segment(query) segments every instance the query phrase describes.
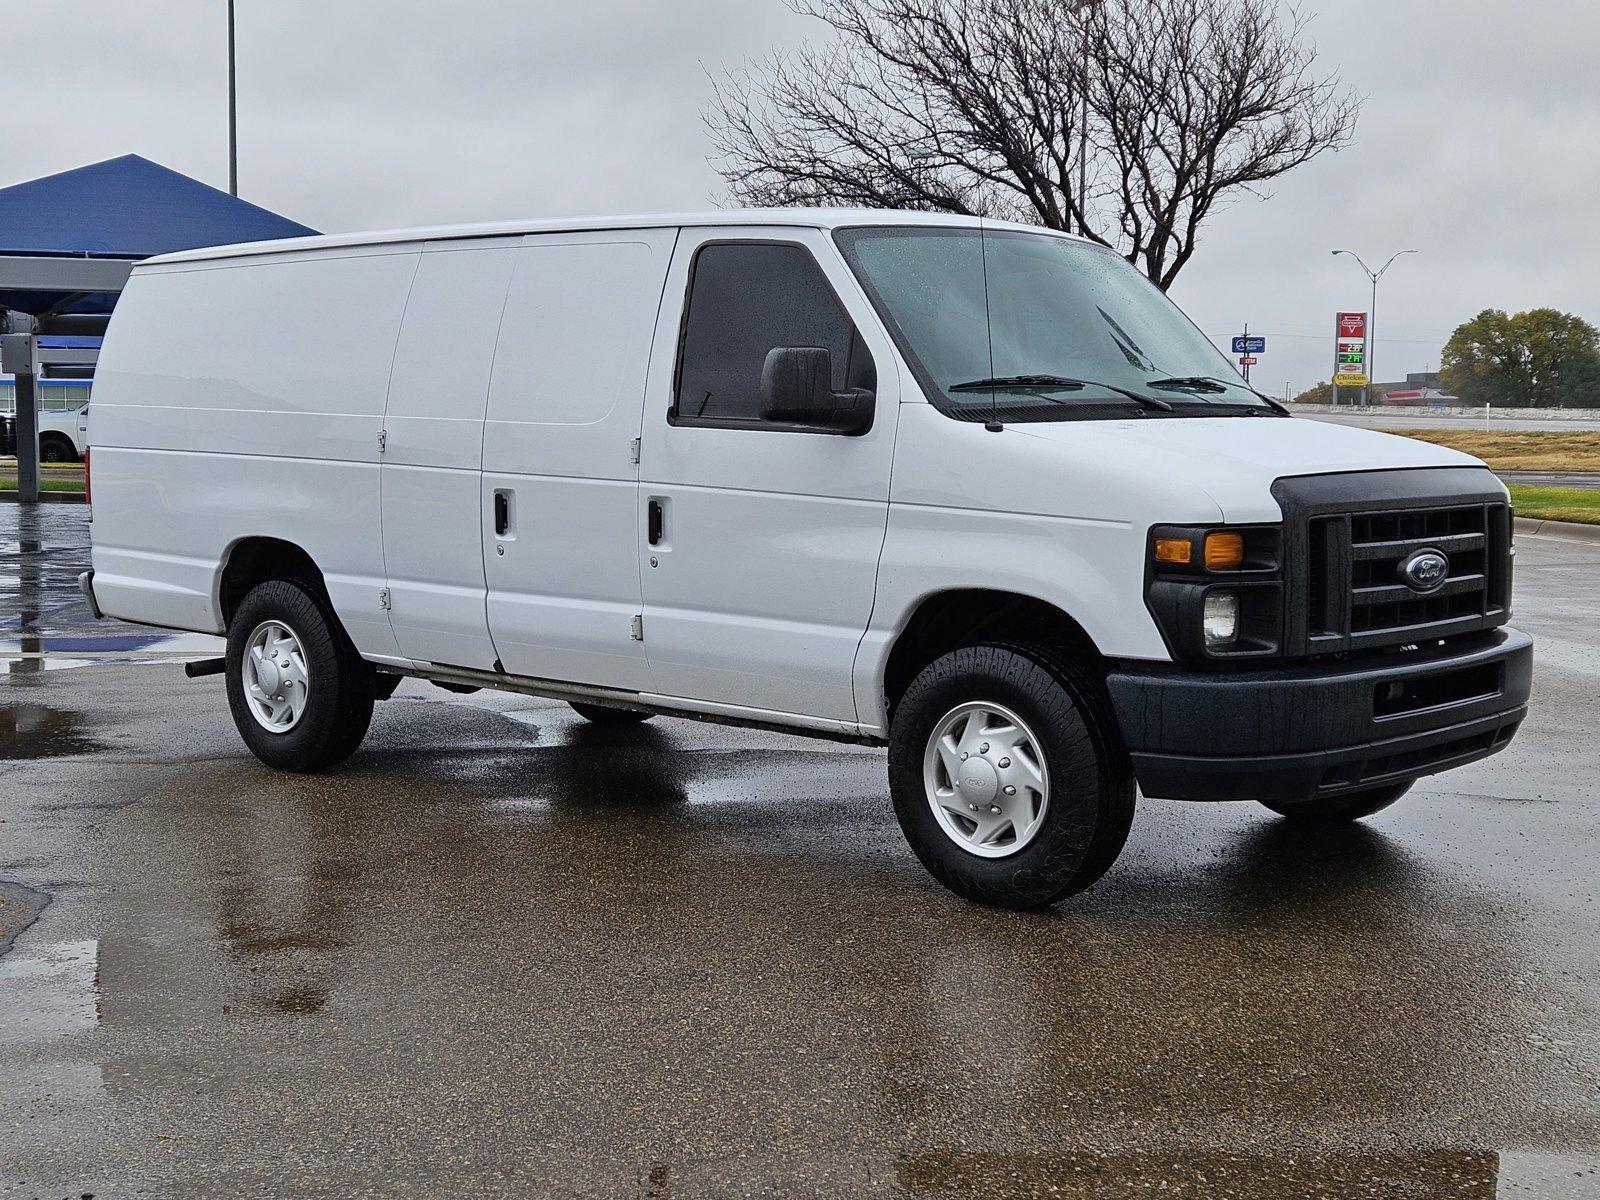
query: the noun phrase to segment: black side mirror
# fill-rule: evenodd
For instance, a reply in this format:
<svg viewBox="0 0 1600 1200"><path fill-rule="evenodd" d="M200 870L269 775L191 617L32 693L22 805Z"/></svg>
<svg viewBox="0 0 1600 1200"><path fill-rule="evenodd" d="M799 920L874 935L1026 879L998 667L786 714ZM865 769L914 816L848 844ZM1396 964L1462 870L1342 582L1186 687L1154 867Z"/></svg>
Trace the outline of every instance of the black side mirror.
<svg viewBox="0 0 1600 1200"><path fill-rule="evenodd" d="M872 421L874 394L866 389L851 389L841 392L833 392L831 355L825 347L777 347L769 351L764 361L759 391L761 420L775 423L792 425L844 434L859 434L869 428Z"/></svg>

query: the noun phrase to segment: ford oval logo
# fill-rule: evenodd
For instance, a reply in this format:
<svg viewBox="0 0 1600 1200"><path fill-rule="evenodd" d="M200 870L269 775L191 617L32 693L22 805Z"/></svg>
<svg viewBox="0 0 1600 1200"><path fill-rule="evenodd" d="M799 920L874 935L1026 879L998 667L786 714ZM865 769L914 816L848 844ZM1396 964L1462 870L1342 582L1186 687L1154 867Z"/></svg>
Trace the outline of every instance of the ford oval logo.
<svg viewBox="0 0 1600 1200"><path fill-rule="evenodd" d="M1423 593L1435 591L1445 583L1449 575L1450 563L1446 555L1434 548L1417 550L1402 561L1396 570L1400 581L1416 592Z"/></svg>

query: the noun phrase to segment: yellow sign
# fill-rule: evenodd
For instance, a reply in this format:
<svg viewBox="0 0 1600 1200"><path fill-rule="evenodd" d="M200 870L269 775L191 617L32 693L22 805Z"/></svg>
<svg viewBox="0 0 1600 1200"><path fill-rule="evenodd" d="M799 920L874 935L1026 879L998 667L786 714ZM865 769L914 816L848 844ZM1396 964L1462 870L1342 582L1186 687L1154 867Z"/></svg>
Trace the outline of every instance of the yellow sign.
<svg viewBox="0 0 1600 1200"><path fill-rule="evenodd" d="M1366 387L1370 381L1366 374L1337 374L1332 381L1336 387Z"/></svg>

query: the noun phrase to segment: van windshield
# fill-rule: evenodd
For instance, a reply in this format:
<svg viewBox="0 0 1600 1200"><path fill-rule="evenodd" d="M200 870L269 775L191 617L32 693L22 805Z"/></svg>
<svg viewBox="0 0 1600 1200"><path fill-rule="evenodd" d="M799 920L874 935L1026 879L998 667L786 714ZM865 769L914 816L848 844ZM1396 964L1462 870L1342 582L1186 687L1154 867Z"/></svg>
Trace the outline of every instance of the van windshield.
<svg viewBox="0 0 1600 1200"><path fill-rule="evenodd" d="M900 226L843 229L836 234L838 243L933 403L949 416L965 420L1037 421L1185 415L1277 415L1237 374L1230 363L1164 294L1111 249L1043 233L971 228Z"/></svg>

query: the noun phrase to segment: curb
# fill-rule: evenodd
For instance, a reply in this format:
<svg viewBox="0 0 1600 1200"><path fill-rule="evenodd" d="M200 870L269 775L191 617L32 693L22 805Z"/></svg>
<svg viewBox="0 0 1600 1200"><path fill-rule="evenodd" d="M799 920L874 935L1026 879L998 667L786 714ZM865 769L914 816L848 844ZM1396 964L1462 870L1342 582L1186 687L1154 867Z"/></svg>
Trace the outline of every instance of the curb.
<svg viewBox="0 0 1600 1200"><path fill-rule="evenodd" d="M1516 536L1543 536L1572 541L1600 544L1600 525L1516 517L1514 523Z"/></svg>
<svg viewBox="0 0 1600 1200"><path fill-rule="evenodd" d="M40 492L39 503L74 503L81 504L86 501L82 493ZM0 490L0 503L19 503L16 490Z"/></svg>

